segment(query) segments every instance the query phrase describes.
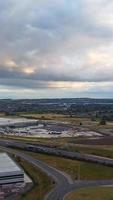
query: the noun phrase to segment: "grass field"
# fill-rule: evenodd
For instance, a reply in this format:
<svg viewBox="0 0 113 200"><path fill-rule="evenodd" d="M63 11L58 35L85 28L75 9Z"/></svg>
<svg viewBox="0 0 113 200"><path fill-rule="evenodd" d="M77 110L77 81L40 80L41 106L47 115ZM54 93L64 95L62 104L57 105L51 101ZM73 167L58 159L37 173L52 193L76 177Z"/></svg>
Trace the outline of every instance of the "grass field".
<svg viewBox="0 0 113 200"><path fill-rule="evenodd" d="M45 195L52 189L53 185L53 180L49 177L43 172L39 169L35 167L31 164L30 164L22 159L18 158L16 158L16 160L22 167L25 171L31 178L33 181L34 185L32 189L27 193L23 194L21 198L18 200L40 200L44 199Z"/></svg>
<svg viewBox="0 0 113 200"><path fill-rule="evenodd" d="M85 189L81 189L72 193L65 198L65 200L89 200L93 199L98 200L113 200L113 187L100 187L96 188L91 188Z"/></svg>
<svg viewBox="0 0 113 200"><path fill-rule="evenodd" d="M77 146L67 146L65 149L70 151L83 153L97 155L97 156L101 156L111 158L113 158L113 147L109 146L111 147L104 146L106 147L97 146L99 147L93 146L94 147L90 146L84 146L86 145L79 146L79 145Z"/></svg>
<svg viewBox="0 0 113 200"><path fill-rule="evenodd" d="M87 139L82 137L76 138L77 137L73 138L75 137L71 138L67 137L68 138L44 138L30 137L26 137L6 135L7 136L0 136L0 139L6 139L4 140L12 139L10 140L20 141L33 143L46 145L53 146L60 146L62 147L68 145L66 144L71 144L73 141L73 143L79 141L77 142L81 142L81 140L84 140Z"/></svg>
<svg viewBox="0 0 113 200"><path fill-rule="evenodd" d="M31 113L27 114L21 114L23 113L19 114L20 116L25 117L37 119L42 120L52 120L64 122L68 122L78 125L80 125L81 122L85 125L98 124L98 121L91 121L91 119L89 118L81 117L83 118L75 117L70 117L70 115L55 114L51 113L47 114L48 113L42 114L31 114L33 113L29 114Z"/></svg>
<svg viewBox="0 0 113 200"><path fill-rule="evenodd" d="M24 151L24 153L26 153L32 156L49 164L49 165L54 167L62 171L63 171L71 176L73 180L81 179L82 180L91 180L108 179L113 179L113 168L95 164L84 162L73 160L68 159L64 158L61 158L54 156L47 155L43 154L35 153Z"/></svg>
<svg viewBox="0 0 113 200"><path fill-rule="evenodd" d="M3 112L0 112L0 117L5 117L7 115Z"/></svg>
<svg viewBox="0 0 113 200"><path fill-rule="evenodd" d="M65 145L68 141L69 138L40 138L32 137L34 138L29 137L25 137L13 136L0 136L0 139L6 140L11 139L11 140L20 141L33 143L37 144L36 143L45 145L54 146L52 145L56 146L60 146Z"/></svg>
<svg viewBox="0 0 113 200"><path fill-rule="evenodd" d="M50 120L50 121L52 120L62 122L67 122L71 124L76 126L80 126L81 123L82 125L82 127L87 128L89 130L95 131L98 132L102 132L106 135L111 134L113 135L113 122L106 122L106 125L100 125L100 119L96 119L95 121L91 120L91 117L87 118L89 117L78 117L74 116L72 117L69 115L58 114L50 113L41 114L33 113L18 113L19 116L40 120Z"/></svg>

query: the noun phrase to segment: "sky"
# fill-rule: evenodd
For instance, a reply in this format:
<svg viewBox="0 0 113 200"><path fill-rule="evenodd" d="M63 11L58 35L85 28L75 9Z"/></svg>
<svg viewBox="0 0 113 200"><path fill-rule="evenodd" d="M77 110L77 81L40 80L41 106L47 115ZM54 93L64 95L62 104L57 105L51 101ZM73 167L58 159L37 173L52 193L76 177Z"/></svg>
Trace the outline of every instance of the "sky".
<svg viewBox="0 0 113 200"><path fill-rule="evenodd" d="M113 0L5 0L0 2L0 98L44 98L81 97L104 98L113 98Z"/></svg>

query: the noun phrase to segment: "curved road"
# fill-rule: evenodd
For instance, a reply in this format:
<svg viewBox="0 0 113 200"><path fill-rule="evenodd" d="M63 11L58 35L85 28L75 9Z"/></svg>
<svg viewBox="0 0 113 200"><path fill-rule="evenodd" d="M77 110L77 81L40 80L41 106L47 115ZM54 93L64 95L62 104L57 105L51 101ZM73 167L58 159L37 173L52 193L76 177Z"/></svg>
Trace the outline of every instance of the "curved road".
<svg viewBox="0 0 113 200"><path fill-rule="evenodd" d="M113 185L113 180L108 180L90 181L75 181L73 182L71 178L69 176L62 172L50 166L44 162L41 161L18 151L16 151L10 148L0 147L3 150L7 152L18 156L22 158L37 167L44 171L47 175L51 176L55 181L56 183L55 187L45 198L45 200L63 200L67 193L72 192L70 191L76 190L80 188L89 187L97 186L108 185Z"/></svg>
<svg viewBox="0 0 113 200"><path fill-rule="evenodd" d="M55 180L56 184L54 189L47 195L46 200L62 200L65 194L70 191L69 188L74 184L70 177L64 173L52 167L41 161L37 159L32 158L32 157L18 151L13 150L9 148L1 147L0 148L1 149L7 152L18 156L31 163L35 166L36 166L42 170L48 175L50 176Z"/></svg>

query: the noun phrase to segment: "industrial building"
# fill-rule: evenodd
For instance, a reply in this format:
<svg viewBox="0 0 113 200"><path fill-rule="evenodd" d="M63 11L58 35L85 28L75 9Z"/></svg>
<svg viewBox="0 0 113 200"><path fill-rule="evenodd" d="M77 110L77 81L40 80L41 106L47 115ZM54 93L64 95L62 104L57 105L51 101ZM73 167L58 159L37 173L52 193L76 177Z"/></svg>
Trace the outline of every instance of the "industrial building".
<svg viewBox="0 0 113 200"><path fill-rule="evenodd" d="M22 183L24 182L24 172L10 157L5 153L0 153L0 185L5 185L9 184Z"/></svg>

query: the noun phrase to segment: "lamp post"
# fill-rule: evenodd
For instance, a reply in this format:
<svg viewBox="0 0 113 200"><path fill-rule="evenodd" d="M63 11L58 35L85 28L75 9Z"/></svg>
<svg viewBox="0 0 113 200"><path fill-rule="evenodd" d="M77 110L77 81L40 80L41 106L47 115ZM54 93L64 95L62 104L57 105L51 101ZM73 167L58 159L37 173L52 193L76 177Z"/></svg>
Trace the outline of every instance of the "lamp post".
<svg viewBox="0 0 113 200"><path fill-rule="evenodd" d="M80 180L80 162L78 165L78 172L77 179Z"/></svg>

